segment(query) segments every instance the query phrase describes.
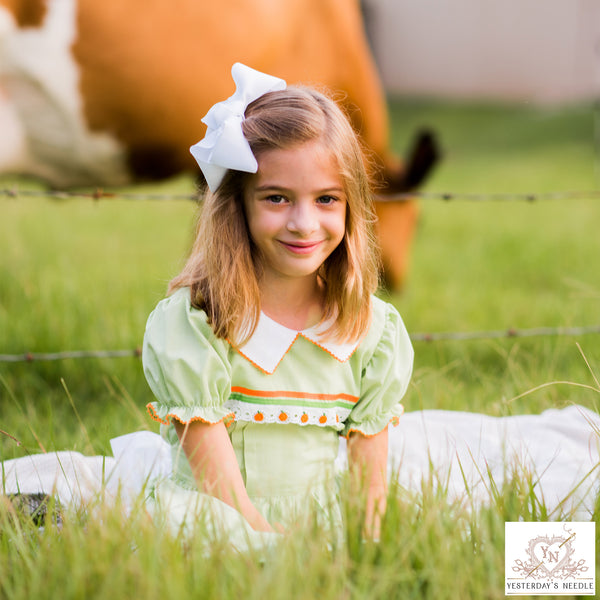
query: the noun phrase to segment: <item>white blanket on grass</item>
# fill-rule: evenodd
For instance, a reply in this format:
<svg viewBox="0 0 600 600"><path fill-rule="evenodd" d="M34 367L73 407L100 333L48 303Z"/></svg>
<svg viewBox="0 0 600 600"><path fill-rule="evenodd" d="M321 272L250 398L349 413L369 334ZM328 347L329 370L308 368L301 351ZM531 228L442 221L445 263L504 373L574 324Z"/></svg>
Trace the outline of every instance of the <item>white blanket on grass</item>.
<svg viewBox="0 0 600 600"><path fill-rule="evenodd" d="M423 482L443 487L450 501L463 499L476 505L490 498L490 489L499 488L514 474L533 482L536 496L556 519L567 513L571 519L589 520L600 490L600 415L580 406L571 406L561 410L552 409L539 414L496 418L474 413L437 410L418 411L405 414L397 427L390 428L388 473L404 488L419 494ZM159 435L149 432L136 432L110 440L114 457L86 456L76 452L53 452L4 461L0 466L3 493L37 493L54 494L64 505L82 505L101 496L110 499L119 496L127 508L138 497L145 484L170 472L171 464L170 448ZM342 439L337 462L338 470L346 469L346 445Z"/></svg>

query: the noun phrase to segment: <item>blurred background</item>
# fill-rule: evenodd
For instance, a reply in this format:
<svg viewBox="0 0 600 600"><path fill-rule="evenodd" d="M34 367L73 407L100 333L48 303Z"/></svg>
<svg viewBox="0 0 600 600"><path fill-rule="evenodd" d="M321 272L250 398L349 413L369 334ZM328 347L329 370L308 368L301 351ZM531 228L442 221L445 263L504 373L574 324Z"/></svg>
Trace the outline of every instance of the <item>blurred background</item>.
<svg viewBox="0 0 600 600"><path fill-rule="evenodd" d="M293 81L321 81L347 93L358 107L357 124L370 133L370 146L415 164L410 231L397 227L394 215L384 215L390 241L403 253L401 285L377 292L400 310L416 350L413 377L403 403L407 412L434 409L476 412L498 417L539 413L576 404L598 411L600 402L600 19L600 0L360 0L332 0L0 0L0 460L57 449L111 455L110 439L137 430L158 430L143 407L154 399L144 378L139 353L147 317L185 262L197 217L197 170L186 149L204 132L199 121L211 104L233 93L230 65L238 60ZM121 513L98 523L68 524L55 536L50 526L42 536L16 525L0 530L0 587L16 598L92 597L177 597L215 593L221 597L312 597L500 598L502 594L504 521L552 519L537 492L536 472L500 491L489 509L460 518L469 503L446 505L446 497L426 482L421 499L407 496L376 548L362 544L347 568L319 542L272 558L257 570L255 560L216 553L212 562L203 553L172 545L153 528L140 538L137 520L124 526ZM417 131L429 130L438 145L435 165L414 150ZM133 151L134 165L159 180L126 180L124 154L115 137ZM34 159L28 175L4 168L26 156ZM19 110L5 105L7 85L21 102ZM70 61L74 52L86 68L77 76ZM2 7L12 8L21 24L18 30ZM31 119L29 129L13 120L16 114ZM559 450L548 445L548 458L557 456ZM372 76L371 47L378 73Z"/></svg>
<svg viewBox="0 0 600 600"><path fill-rule="evenodd" d="M600 392L600 342L598 334L564 335L563 328L600 325L600 272L596 264L600 251L599 151L600 5L596 0L362 0L364 22L383 87L390 149L399 157L409 157L416 132L428 128L439 142L440 159L418 185L417 213L406 257L406 274L400 287L379 292L398 307L416 344L415 374L404 403L407 409L444 408L500 415L532 413L577 402L596 409ZM152 398L134 350L141 346L146 318L180 268L189 249L197 212L195 171L175 173L159 181L102 188L111 196L93 195L99 183L74 190L81 196L60 195L39 178L8 173L0 177L0 353L18 359L0 360L0 429L14 437L0 436L0 457L11 457L40 449L79 448L86 452L109 453L109 438L133 430L153 427L143 409ZM129 104L121 122L134 125L148 106L152 125L185 114L188 106L177 82L218 93L217 101L232 93L229 54L240 60L226 35L217 39L224 63L220 87L205 84L194 69L167 60L163 77L158 77L159 59L182 44L183 34L168 19L148 21L148 10L164 6L169 19L179 17L168 2L131 8L115 2L116 24L142 36L120 35L131 53L147 41L152 60L137 62L114 44L92 44L87 51L91 66L107 79L106 114L114 108L117 95ZM316 59L297 61L297 72L320 68L331 17L309 35L305 21L291 21L304 46ZM88 173L96 165L69 138L60 148L69 151L53 166ZM63 358L51 361L35 360L36 353L125 350L126 358ZM55 75L52 59L41 69L57 86L45 88L26 78L27 90L61 99L66 87ZM354 39L334 40L340 51L334 75L353 63ZM418 333L483 333L468 340L425 341ZM263 52L266 71L282 59L281 45L291 40L277 37L275 46ZM139 91L146 80L164 84L165 113L156 109L157 93ZM552 335L490 337L485 333L550 328ZM235 25L249 40L250 55L264 39L245 23ZM7 75L3 41L10 32L0 18L0 74ZM76 121L44 120L62 134ZM261 22L279 36L282 20L264 17ZM206 27L188 27L189 39L201 43ZM103 20L90 19L87 41L93 41ZM26 60L42 66L43 52L28 53ZM106 10L109 4L81 1L90 10ZM216 56L200 54L207 68L215 68ZM164 29L163 43L156 43L155 24ZM135 77L113 83L112 77L124 73ZM41 104L29 104L30 113L39 116ZM140 132L172 129L140 126ZM392 238L401 243L403 234L392 229ZM192 104L198 120L206 112ZM277 3L278 11L298 4ZM315 15L326 3L315 0ZM186 117L181 132L191 135ZM134 16L125 22L119 10ZM0 147L7 132L0 127ZM358 95L362 82L353 82Z"/></svg>
<svg viewBox="0 0 600 600"><path fill-rule="evenodd" d="M597 99L600 91L600 4L595 0L533 0L498 2L491 0L363 0L366 28L385 88L392 95L461 99L479 99L516 102L529 102L545 105Z"/></svg>

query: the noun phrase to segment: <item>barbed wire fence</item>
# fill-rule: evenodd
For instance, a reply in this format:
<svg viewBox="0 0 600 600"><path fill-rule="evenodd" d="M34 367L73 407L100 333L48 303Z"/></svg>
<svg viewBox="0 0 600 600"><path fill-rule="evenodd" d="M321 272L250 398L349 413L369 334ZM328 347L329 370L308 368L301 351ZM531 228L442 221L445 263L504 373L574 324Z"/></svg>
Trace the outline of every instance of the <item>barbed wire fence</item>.
<svg viewBox="0 0 600 600"><path fill-rule="evenodd" d="M409 335L413 342L468 341L484 340L504 338L523 338L547 336L577 336L600 333L600 325L577 327L545 327L526 329L516 329L481 331L459 332L413 333ZM5 362L38 362L55 361L71 359L92 359L141 357L142 352L141 348L137 347L132 349L90 351L86 350L40 353L31 352L15 354L0 354L0 363Z"/></svg>
<svg viewBox="0 0 600 600"><path fill-rule="evenodd" d="M600 199L600 190L569 190L535 193L481 193L459 192L434 192L418 191L387 195L376 195L377 202L403 202L416 199L425 200L439 200L446 201L459 200L477 202L517 202L521 201L530 202L566 200ZM95 201L108 200L147 201L187 201L200 202L199 194L193 193L162 193L113 191L100 188L78 191L23 189L15 186L11 187L0 188L0 197L16 199L21 198L44 198L57 201L65 200L86 199Z"/></svg>
<svg viewBox="0 0 600 600"><path fill-rule="evenodd" d="M419 191L388 196L377 196L377 201L388 202L404 202L416 199L445 201L460 200L476 202L526 202L593 199L600 199L600 190L574 191L576 190L535 193L499 193L427 192ZM198 194L186 193L159 193L108 191L101 188L79 191L23 189L16 187L0 188L0 196L11 199L26 198L37 198L58 201L84 199L95 201L119 200L132 201L192 201L197 203L201 201ZM592 334L600 334L600 324L587 326L567 327L542 327L526 329L511 328L498 330L419 333L410 334L412 342L472 341L508 338L525 338L547 336L576 336ZM86 350L47 352L31 352L11 354L0 354L0 363L41 362L74 359L139 358L142 353L141 348L137 347L132 349L102 350Z"/></svg>

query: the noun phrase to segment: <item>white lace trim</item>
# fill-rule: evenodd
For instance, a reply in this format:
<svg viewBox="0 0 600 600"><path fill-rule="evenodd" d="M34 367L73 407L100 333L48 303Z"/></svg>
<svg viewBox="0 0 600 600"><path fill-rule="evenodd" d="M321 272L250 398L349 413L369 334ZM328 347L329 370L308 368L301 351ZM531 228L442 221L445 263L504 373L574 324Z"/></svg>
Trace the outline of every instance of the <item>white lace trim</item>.
<svg viewBox="0 0 600 600"><path fill-rule="evenodd" d="M350 408L337 407L323 408L277 405L268 405L228 399L223 406L235 414L235 420L262 423L276 423L280 424L291 423L301 425L315 425L323 427L333 427L339 430L343 429L345 421L351 412Z"/></svg>

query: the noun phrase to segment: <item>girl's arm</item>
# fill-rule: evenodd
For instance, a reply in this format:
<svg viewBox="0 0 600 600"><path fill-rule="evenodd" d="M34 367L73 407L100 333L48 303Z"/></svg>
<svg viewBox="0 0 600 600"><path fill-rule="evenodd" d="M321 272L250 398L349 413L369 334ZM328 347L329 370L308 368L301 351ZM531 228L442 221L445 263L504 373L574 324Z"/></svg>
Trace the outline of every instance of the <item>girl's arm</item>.
<svg viewBox="0 0 600 600"><path fill-rule="evenodd" d="M223 422L213 424L195 421L184 425L174 419L175 428L200 490L223 501L240 512L254 529L258 531L275 531L255 507L248 496L231 442Z"/></svg>
<svg viewBox="0 0 600 600"><path fill-rule="evenodd" d="M388 429L387 427L374 436L367 437L357 433L351 433L348 442L348 449L349 463L352 482L365 487L366 495L365 534L368 538L377 540L380 536L381 520L386 509L387 493L388 488L387 483Z"/></svg>

